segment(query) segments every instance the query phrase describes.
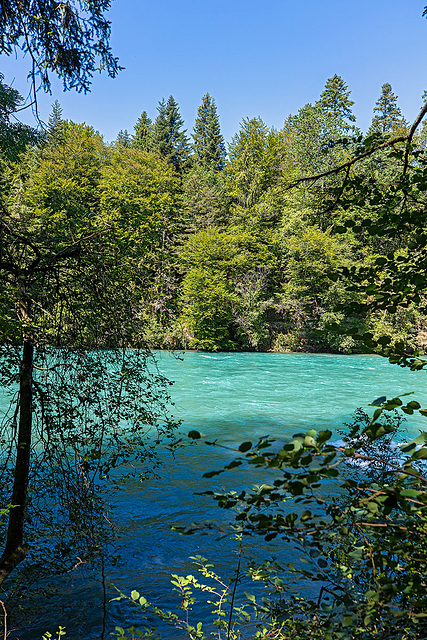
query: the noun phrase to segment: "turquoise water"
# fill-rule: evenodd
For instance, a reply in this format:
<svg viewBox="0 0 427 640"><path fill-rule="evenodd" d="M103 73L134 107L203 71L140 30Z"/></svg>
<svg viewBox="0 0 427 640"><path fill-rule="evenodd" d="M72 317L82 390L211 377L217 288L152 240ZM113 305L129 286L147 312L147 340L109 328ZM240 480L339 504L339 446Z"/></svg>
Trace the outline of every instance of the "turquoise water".
<svg viewBox="0 0 427 640"><path fill-rule="evenodd" d="M228 442L240 442L242 438L256 438L267 433L275 437L287 436L296 428L339 428L351 415L356 407L366 407L378 396L393 397L400 394L415 391L414 397L427 404L426 372L412 372L389 364L388 360L375 356L346 356L323 354L218 353L213 355L191 352L184 353L180 361L167 352L158 352L159 369L175 383L171 392L177 414L186 425L201 429L209 437L219 437ZM413 418L407 427L415 431L426 420Z"/></svg>
<svg viewBox="0 0 427 640"><path fill-rule="evenodd" d="M225 447L190 446L180 450L174 458L164 451L160 477L142 482L130 481L116 494L114 501L121 532L117 547L121 557L116 567L106 567L106 580L126 592L135 589L167 607L172 605L169 581L171 573L186 574L192 571L189 556L200 554L216 562L218 571L224 575L232 575L236 560L233 554L236 545L227 534L231 514L218 509L208 497L193 494L212 488L244 486L257 482L256 471L237 470L209 480L201 478L205 471L218 468L234 457L236 444L268 435L279 440L301 430L330 428L336 435L357 407L366 408L378 396L392 397L415 390L413 397L427 407L427 385L424 371L413 373L389 364L387 360L372 356L350 356L298 354L208 354L189 352L176 357L168 352L158 352L159 371L175 382L170 391L175 416L183 421L183 433L191 429L200 430L209 441L216 440ZM45 602L40 623L40 609L34 616L34 626L15 632L11 637L26 640L38 638L45 629L53 631L58 623L67 626L67 640L99 638L102 615L100 606L102 593L100 574L79 566L75 571L57 582L58 593L49 592L49 603ZM141 623L132 611L117 603L110 603L108 609L106 638L114 627ZM249 540L245 549L246 554L262 560L272 554L280 557L289 552L278 543L274 545ZM185 525L210 519L214 521L213 529L188 537L171 532L171 525ZM427 428L426 418L413 416L405 423L409 436ZM170 630L168 638L182 637ZM111 586L108 597L115 597Z"/></svg>

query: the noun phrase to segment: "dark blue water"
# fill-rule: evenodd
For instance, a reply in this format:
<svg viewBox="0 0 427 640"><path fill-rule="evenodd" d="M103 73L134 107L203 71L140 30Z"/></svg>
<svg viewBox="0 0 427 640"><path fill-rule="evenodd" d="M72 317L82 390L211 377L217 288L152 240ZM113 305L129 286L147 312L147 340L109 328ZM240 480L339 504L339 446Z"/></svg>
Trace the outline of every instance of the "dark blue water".
<svg viewBox="0 0 427 640"><path fill-rule="evenodd" d="M121 530L116 549L120 557L117 566L105 567L106 581L128 593L133 589L169 608L173 601L169 582L171 573L186 574L193 572L189 556L200 554L214 562L221 575L232 575L236 562L236 542L229 536L232 514L218 509L210 498L194 494L212 488L247 486L258 481L257 471L234 471L208 480L201 478L205 471L219 468L234 458L236 447L242 442L268 435L279 440L301 430L330 428L335 434L351 416L357 407L366 408L378 396L392 397L412 391L416 392L412 398L427 406L426 376L424 372L411 372L389 364L387 360L372 356L351 356L292 354L208 354L189 352L179 358L162 351L158 356L159 370L175 383L171 390L175 416L183 421L183 433L196 428L210 441L215 440L224 447L209 447L202 444L181 449L174 457L164 451L160 477L143 481L130 480L114 496L115 515ZM49 587L47 603L40 594L41 609L28 620L28 625L13 633L10 637L28 640L41 637L41 632L48 629L52 632L61 624L67 627L67 640L99 638L102 621L102 573L83 566L56 582L57 593ZM138 617L128 608L114 602L108 605L106 638L115 626L138 625ZM245 554L260 560L272 554L279 558L290 551L279 544L271 545L259 540L246 540ZM213 520L212 528L191 536L181 536L171 530L172 525L187 525ZM427 421L420 416L412 416L405 425L409 436L427 427ZM183 635L170 630L168 639L179 638ZM115 595L110 586L109 599Z"/></svg>

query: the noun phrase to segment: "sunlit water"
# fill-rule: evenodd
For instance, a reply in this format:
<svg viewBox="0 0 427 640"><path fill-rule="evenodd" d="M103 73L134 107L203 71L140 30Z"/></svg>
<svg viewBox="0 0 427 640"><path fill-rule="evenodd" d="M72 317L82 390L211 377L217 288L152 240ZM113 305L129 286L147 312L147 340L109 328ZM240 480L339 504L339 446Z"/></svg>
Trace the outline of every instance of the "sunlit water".
<svg viewBox="0 0 427 640"><path fill-rule="evenodd" d="M202 432L210 442L214 440L226 447L191 446L180 450L174 458L165 452L159 478L139 482L131 480L114 497L116 516L123 529L117 544L120 559L117 566L106 566L106 579L109 584L108 599L115 596L112 584L128 593L134 589L167 608L171 608L173 600L169 582L171 573L186 574L193 571L189 556L200 554L214 561L219 574L231 576L236 564L236 543L226 534L231 514L218 509L209 497L194 495L209 488L238 487L257 482L257 471L234 471L208 480L201 478L205 471L219 468L234 457L236 446L246 440L257 441L262 435L284 440L296 432L312 428L319 430L329 427L339 439L338 431L350 418L357 407L366 408L378 396L392 397L414 390L414 398L427 407L427 386L424 372L413 373L389 364L387 360L372 356L353 356L290 354L208 354L189 352L177 357L161 351L158 356L159 370L175 383L171 389L174 415L182 420L184 434L192 428ZM52 633L60 623L67 628L67 640L88 640L100 637L102 621L102 582L100 573L80 567L56 583L58 594L50 589L47 598L41 590L37 610L10 638L32 640L41 637L41 632L49 629ZM108 605L106 639L117 624L123 627L142 624L136 613L114 601ZM280 545L248 540L244 554L263 560L271 554L280 557L287 552ZM186 525L204 520L214 520L214 529L191 536L181 536L171 530L172 525ZM409 417L405 426L409 436L427 428L427 422L420 416ZM181 638L182 634L170 630L167 639Z"/></svg>

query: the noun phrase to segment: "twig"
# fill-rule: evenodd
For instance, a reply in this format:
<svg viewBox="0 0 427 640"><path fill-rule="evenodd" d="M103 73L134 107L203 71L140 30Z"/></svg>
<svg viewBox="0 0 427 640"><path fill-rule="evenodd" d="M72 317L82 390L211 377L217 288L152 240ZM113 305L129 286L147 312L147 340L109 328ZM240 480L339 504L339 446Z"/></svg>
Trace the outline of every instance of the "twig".
<svg viewBox="0 0 427 640"><path fill-rule="evenodd" d="M4 629L4 640L6 640L7 636L7 613L4 602L2 601L0 601L1 606L3 610Z"/></svg>
<svg viewBox="0 0 427 640"><path fill-rule="evenodd" d="M238 581L240 576L240 572L242 552L242 544L243 532L241 532L240 535L238 562L236 573L236 576L233 589L231 602L230 607L230 612L228 625L227 636L227 640L230 638L232 618L234 605L235 596L237 588Z"/></svg>

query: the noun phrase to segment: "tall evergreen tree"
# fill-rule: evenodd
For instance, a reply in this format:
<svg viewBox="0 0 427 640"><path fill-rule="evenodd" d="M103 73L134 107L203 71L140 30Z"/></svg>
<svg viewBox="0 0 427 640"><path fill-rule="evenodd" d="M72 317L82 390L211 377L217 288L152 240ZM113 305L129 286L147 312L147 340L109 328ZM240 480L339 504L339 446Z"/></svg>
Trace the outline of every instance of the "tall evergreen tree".
<svg viewBox="0 0 427 640"><path fill-rule="evenodd" d="M171 94L166 103L163 98L159 103L157 110L159 112L154 125L153 142L153 148L158 150L162 156L166 158L174 167L177 172L181 172L189 162L189 143L186 134L186 130L181 130L184 122L180 115L178 105Z"/></svg>
<svg viewBox="0 0 427 640"><path fill-rule="evenodd" d="M61 106L58 100L55 100L52 105L52 109L48 119L47 130L48 140L50 144L56 144L60 142L62 138L64 127L64 122L62 117L63 111Z"/></svg>
<svg viewBox="0 0 427 640"><path fill-rule="evenodd" d="M341 76L335 75L328 79L319 99L316 104L325 112L331 114L335 119L344 121L355 122L356 119L351 108L354 103L349 97L351 93ZM349 130L352 126L347 123L345 126Z"/></svg>
<svg viewBox="0 0 427 640"><path fill-rule="evenodd" d="M131 146L139 149L145 151L151 150L152 145L153 131L153 127L152 122L148 115L146 111L143 111L140 116L135 125L134 128L135 133L132 140Z"/></svg>
<svg viewBox="0 0 427 640"><path fill-rule="evenodd" d="M198 114L196 119L192 136L194 141L192 146L194 151L196 162L206 168L212 169L216 171L221 171L224 167L226 153L224 140L221 134L218 114L214 98L208 93L202 97L202 103L198 109Z"/></svg>
<svg viewBox="0 0 427 640"><path fill-rule="evenodd" d="M388 83L382 84L381 94L373 110L375 115L374 114L369 132L390 133L397 127L403 127L407 126L407 122L403 116L400 109L397 104L397 96L393 93L391 85Z"/></svg>
<svg viewBox="0 0 427 640"><path fill-rule="evenodd" d="M260 117L250 119L246 118L242 120L239 132L234 135L229 146L229 155L226 170L226 178L228 193L238 205L248 209L259 203L261 199L268 189L274 185L280 172L281 162L281 135L276 131L265 124Z"/></svg>
<svg viewBox="0 0 427 640"><path fill-rule="evenodd" d="M123 130L120 130L115 141L115 145L129 148L131 145L131 137L127 129Z"/></svg>

